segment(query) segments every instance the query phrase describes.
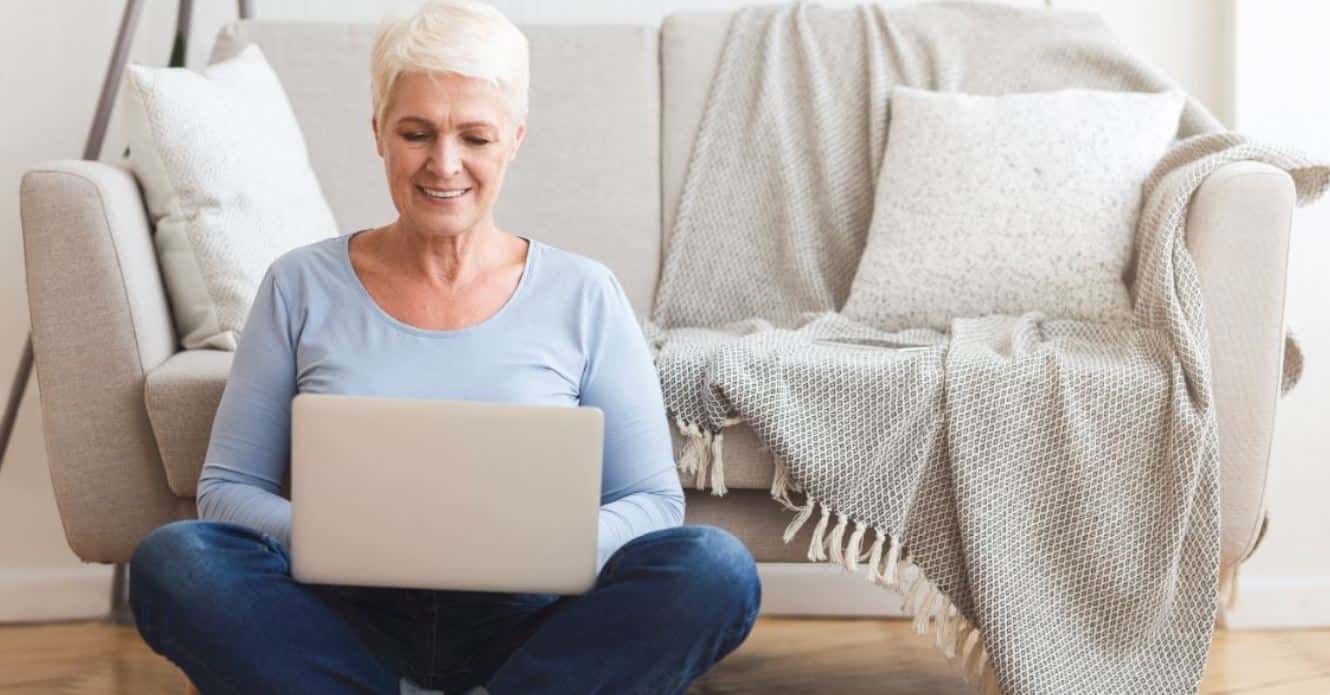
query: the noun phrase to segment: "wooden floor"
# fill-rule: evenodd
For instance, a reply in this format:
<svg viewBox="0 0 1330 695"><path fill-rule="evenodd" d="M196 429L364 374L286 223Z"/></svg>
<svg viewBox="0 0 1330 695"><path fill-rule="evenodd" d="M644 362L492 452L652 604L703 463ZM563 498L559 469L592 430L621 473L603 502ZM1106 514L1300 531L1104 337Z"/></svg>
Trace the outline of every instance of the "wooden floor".
<svg viewBox="0 0 1330 695"><path fill-rule="evenodd" d="M919 695L970 692L964 682L952 674L945 660L925 638L914 634L905 620L761 618L746 643L694 684L689 695L733 693L809 693ZM97 622L0 627L0 694L181 694L184 680L177 668L145 647L133 628ZM1267 632L1218 632L1213 645L1201 694L1241 693L1245 695L1325 695L1330 692L1330 630Z"/></svg>

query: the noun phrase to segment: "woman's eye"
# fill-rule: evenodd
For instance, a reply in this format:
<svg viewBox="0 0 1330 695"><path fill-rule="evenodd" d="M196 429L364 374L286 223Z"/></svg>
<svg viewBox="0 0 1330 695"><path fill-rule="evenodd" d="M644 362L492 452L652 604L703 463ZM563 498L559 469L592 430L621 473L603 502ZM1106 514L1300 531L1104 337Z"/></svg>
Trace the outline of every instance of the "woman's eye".
<svg viewBox="0 0 1330 695"><path fill-rule="evenodd" d="M417 142L429 139L430 135L427 133L409 133L403 135L403 138L410 142ZM479 146L488 144L492 141L483 138L475 137L464 138L470 144Z"/></svg>

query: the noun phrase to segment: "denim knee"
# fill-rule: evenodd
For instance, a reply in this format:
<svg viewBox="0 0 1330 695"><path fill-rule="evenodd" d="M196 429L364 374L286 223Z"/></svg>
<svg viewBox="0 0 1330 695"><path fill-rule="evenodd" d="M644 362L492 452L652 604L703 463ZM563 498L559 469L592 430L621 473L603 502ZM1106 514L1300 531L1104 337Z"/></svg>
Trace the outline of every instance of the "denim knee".
<svg viewBox="0 0 1330 695"><path fill-rule="evenodd" d="M182 520L169 523L158 527L145 536L136 547L130 561L131 567L140 568L147 572L169 568L184 554L203 547L206 543L206 522L194 520Z"/></svg>
<svg viewBox="0 0 1330 695"><path fill-rule="evenodd" d="M718 527L707 525L687 525L679 528L681 545L677 550L677 560L690 568L680 580L685 584L683 590L703 600L697 605L708 605L730 618L733 629L741 639L747 635L756 617L761 601L761 584L752 554L742 542L731 533Z"/></svg>
<svg viewBox="0 0 1330 695"><path fill-rule="evenodd" d="M270 554L275 550L256 532L236 525L194 520L181 520L158 527L140 541L131 558L129 569L129 606L146 641L152 644L164 615L187 611L206 602L216 587L232 578L244 563L238 560L247 552Z"/></svg>

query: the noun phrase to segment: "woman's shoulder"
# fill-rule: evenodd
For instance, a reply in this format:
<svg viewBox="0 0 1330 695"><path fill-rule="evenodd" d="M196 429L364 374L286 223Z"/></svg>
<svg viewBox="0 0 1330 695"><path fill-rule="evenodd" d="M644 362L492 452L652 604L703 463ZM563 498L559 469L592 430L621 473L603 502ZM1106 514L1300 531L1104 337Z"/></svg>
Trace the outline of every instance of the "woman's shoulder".
<svg viewBox="0 0 1330 695"><path fill-rule="evenodd" d="M582 290L604 291L613 287L619 282L612 269L605 263L593 257L573 251L533 238L533 242L541 244L541 271L562 284L575 286Z"/></svg>
<svg viewBox="0 0 1330 695"><path fill-rule="evenodd" d="M267 272L271 275L276 285L287 291L307 288L313 281L326 280L340 270L339 263L344 262L341 255L345 253L345 237L340 234L289 249L279 254L270 264Z"/></svg>

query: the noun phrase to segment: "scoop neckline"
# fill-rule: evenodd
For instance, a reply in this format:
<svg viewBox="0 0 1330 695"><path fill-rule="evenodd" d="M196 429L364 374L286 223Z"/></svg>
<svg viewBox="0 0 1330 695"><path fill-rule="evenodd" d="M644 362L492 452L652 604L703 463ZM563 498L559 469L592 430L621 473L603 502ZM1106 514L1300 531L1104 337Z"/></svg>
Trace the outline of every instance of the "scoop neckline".
<svg viewBox="0 0 1330 695"><path fill-rule="evenodd" d="M502 318L525 292L533 267L538 244L533 238L517 235L528 242L528 246L522 273L514 291L500 308L493 314L481 322L458 329L429 329L413 325L400 320L390 314L379 305L366 288L356 272L350 258L350 242L353 237L370 229L361 229L345 235L342 242L342 265L362 300L368 305L372 312L397 329L416 335L433 338L452 338L469 334L481 330Z"/></svg>

